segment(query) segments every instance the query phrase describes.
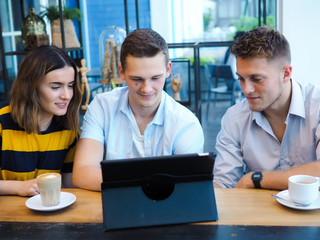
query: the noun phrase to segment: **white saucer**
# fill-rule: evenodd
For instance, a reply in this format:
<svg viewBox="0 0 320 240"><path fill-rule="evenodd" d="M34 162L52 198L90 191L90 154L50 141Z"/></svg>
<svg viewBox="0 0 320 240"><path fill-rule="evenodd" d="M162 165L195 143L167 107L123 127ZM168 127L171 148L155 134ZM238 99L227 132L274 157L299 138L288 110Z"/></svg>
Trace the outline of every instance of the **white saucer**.
<svg viewBox="0 0 320 240"><path fill-rule="evenodd" d="M42 202L41 201L40 194L34 196L28 199L25 203L28 208L39 211L53 211L61 209L66 207L74 203L76 199L76 197L74 194L66 192L61 192L60 202L58 205L50 207L43 206Z"/></svg>
<svg viewBox="0 0 320 240"><path fill-rule="evenodd" d="M304 207L300 206L296 206L294 202L290 199L289 195L288 190L283 190L285 191L282 191L277 194L276 195L280 197L285 199L286 200L276 199L280 204L281 204L288 207L301 210L311 210L320 209L320 192L319 194L319 198L313 203L308 206Z"/></svg>

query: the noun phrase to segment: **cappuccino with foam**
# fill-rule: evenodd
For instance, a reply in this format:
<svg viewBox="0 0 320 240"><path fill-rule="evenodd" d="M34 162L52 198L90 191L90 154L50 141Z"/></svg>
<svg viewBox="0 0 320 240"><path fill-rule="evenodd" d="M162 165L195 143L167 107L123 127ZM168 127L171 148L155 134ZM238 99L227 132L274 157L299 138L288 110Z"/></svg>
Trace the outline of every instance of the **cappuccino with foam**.
<svg viewBox="0 0 320 240"><path fill-rule="evenodd" d="M41 199L43 205L48 207L57 205L60 203L61 183L61 174L57 173L44 173L46 174L42 174L37 177L37 181L40 193Z"/></svg>

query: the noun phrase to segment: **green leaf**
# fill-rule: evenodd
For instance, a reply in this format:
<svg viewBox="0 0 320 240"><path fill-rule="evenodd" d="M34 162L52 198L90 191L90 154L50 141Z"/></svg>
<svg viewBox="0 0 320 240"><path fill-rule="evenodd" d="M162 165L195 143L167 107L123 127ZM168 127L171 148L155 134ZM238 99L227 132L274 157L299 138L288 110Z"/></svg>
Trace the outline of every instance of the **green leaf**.
<svg viewBox="0 0 320 240"><path fill-rule="evenodd" d="M42 17L46 16L50 22L53 22L55 20L60 18L59 11L59 7L57 6L48 6L44 11L40 12L39 16L40 15ZM77 19L78 21L82 21L81 20L82 15L80 9L76 8L66 8L64 5L63 10L63 18L72 20Z"/></svg>

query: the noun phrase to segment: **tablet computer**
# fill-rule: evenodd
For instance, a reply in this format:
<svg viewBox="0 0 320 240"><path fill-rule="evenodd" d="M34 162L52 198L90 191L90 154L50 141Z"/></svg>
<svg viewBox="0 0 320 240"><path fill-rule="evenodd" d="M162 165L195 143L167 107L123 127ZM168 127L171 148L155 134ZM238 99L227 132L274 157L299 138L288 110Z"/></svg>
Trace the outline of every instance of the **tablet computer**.
<svg viewBox="0 0 320 240"><path fill-rule="evenodd" d="M105 230L121 228L127 228L157 225L209 221L213 221L218 219L213 184L213 169L215 157L215 153L204 153L198 154L186 154L162 156L108 160L101 161L101 166L103 181L101 185L104 226Z"/></svg>

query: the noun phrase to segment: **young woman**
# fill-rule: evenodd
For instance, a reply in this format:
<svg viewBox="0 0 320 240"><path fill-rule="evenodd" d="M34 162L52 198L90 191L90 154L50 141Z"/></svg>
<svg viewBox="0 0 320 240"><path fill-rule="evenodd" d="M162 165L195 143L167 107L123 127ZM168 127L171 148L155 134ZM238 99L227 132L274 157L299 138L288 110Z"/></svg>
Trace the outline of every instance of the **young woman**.
<svg viewBox="0 0 320 240"><path fill-rule="evenodd" d="M0 157L0 195L10 195L31 196L39 193L36 178L39 174L50 172L61 172L63 187L72 187L72 168L75 149L79 133L79 108L81 101L81 88L76 65L71 57L57 47L50 46L37 48L29 53L20 64L17 77L12 86L9 103L1 103L0 108L0 144L1 148Z"/></svg>

